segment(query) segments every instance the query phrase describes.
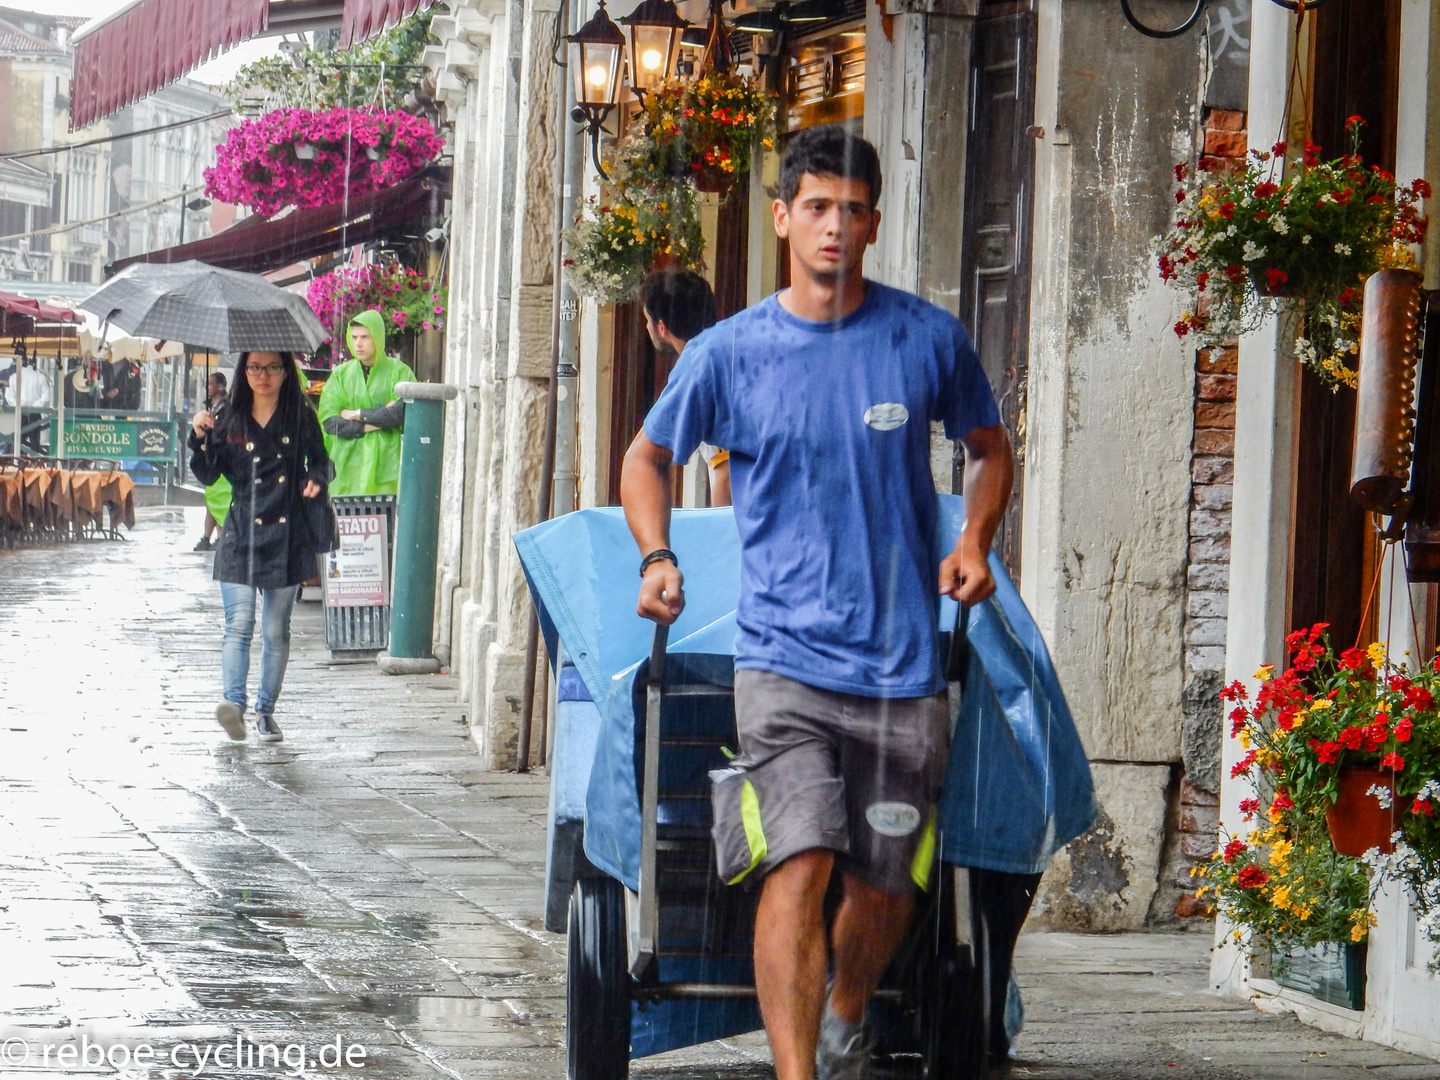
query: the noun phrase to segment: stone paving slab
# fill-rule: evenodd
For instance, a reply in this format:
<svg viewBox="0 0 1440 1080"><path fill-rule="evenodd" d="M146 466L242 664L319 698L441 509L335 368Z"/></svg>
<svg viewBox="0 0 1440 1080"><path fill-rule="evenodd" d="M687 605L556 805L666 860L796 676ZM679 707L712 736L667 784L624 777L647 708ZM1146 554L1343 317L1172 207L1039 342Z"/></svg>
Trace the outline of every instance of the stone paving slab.
<svg viewBox="0 0 1440 1080"><path fill-rule="evenodd" d="M451 676L385 678L371 665L330 662L317 604L297 604L290 666L277 718L287 734L283 744L230 743L212 720L218 694L221 611L208 556L190 552L202 512L147 508L127 541L0 552L0 1044L0 1079L55 1074L173 1077L203 1076L281 1077L303 1051L312 1076L524 1080L563 1076L564 942L542 929L546 778L481 771ZM1372 1076L1440 1080L1440 1064L1326 1034L1207 993L1205 935L1083 937L1040 933L1022 938L1018 968L1030 1018L1008 1075L1033 1080L1277 1080ZM753 1080L774 1075L759 1033L636 1062L635 1075L673 1080ZM155 1064L113 1060L142 1043L155 1051ZM345 1049L364 1046L363 1064L344 1062ZM112 1061L92 1060L103 1043Z"/></svg>

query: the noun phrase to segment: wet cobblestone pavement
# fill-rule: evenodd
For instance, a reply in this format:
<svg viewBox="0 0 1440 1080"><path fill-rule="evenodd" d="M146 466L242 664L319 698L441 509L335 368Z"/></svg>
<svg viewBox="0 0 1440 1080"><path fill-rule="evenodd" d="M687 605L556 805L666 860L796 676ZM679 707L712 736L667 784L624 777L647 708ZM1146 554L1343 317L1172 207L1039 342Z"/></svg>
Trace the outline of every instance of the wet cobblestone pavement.
<svg viewBox="0 0 1440 1080"><path fill-rule="evenodd" d="M564 942L541 929L546 779L481 772L450 677L385 678L371 665L331 665L316 604L297 604L291 662L277 717L286 734L282 744L230 743L212 719L218 695L221 610L208 556L191 552L201 511L146 510L128 541L0 553L0 1075L269 1076L314 1076L557 1079L563 1072ZM1034 934L1022 940L1019 968L1030 1017L1011 1076L1050 1080L1378 1076L1438 1080L1440 1065L1314 1031L1205 992L1205 941L1198 935L1091 937ZM759 1035L638 1062L636 1074L687 1080L772 1076Z"/></svg>

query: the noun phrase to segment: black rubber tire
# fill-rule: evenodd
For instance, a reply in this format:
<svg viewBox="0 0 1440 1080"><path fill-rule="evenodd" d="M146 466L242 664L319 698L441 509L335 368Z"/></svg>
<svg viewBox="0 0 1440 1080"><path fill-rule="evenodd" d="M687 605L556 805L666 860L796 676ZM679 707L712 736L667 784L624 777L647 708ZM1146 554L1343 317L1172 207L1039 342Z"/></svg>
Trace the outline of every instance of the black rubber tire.
<svg viewBox="0 0 1440 1080"><path fill-rule="evenodd" d="M916 990L919 1002L922 1061L924 1080L983 1080L987 1076L988 1031L985 935L975 928L973 949L956 943L953 868L942 864L935 893L926 913L935 946L918 966Z"/></svg>
<svg viewBox="0 0 1440 1080"><path fill-rule="evenodd" d="M622 886L614 879L604 875L583 877L577 881L571 896L568 915L567 976L567 1080L621 1080L628 1076L631 1015L630 981L626 960L625 913Z"/></svg>

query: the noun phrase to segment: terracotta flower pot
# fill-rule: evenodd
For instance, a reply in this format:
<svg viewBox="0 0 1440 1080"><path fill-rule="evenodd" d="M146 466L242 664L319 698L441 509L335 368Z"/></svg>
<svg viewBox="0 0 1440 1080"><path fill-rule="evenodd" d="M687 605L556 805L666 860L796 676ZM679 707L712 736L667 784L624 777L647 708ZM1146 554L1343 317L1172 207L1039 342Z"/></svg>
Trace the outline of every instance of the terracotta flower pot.
<svg viewBox="0 0 1440 1080"><path fill-rule="evenodd" d="M1391 837L1396 827L1396 816L1393 809L1383 808L1375 795L1367 794L1370 788L1377 785L1390 791L1392 808L1394 801L1394 780L1391 771L1374 768L1343 768L1338 777L1338 800L1326 810L1326 822L1336 851L1344 855L1356 857L1377 846L1385 855L1393 851Z"/></svg>
<svg viewBox="0 0 1440 1080"><path fill-rule="evenodd" d="M727 194L736 183L734 175L717 170L703 169L695 174L693 182L697 191L706 193Z"/></svg>

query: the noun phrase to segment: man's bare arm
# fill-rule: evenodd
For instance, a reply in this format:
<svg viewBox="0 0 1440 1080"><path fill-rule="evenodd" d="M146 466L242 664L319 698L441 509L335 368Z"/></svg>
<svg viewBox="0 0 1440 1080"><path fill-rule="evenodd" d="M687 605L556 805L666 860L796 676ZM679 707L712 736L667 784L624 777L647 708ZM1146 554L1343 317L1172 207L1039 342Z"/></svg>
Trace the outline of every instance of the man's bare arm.
<svg viewBox="0 0 1440 1080"><path fill-rule="evenodd" d="M940 567L939 591L969 606L988 598L996 589L988 564L988 553L1012 494L1014 464L1009 438L1002 425L973 429L962 441L966 456L964 478L965 522L955 550L946 557Z"/></svg>
<svg viewBox="0 0 1440 1080"><path fill-rule="evenodd" d="M626 519L643 557L658 549L668 548L672 498L670 482L671 451L650 441L642 430L634 439L623 460L621 479L621 500ZM647 569L641 581L637 611L641 616L666 625L673 623L684 608L683 576L675 565L667 560L653 562Z"/></svg>

